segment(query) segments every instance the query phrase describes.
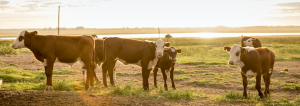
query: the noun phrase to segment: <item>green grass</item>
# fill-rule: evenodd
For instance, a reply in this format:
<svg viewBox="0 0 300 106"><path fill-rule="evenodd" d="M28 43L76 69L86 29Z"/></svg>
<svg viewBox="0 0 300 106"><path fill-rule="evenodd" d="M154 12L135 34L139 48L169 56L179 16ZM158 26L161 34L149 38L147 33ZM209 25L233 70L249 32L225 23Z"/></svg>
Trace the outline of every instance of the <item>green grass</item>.
<svg viewBox="0 0 300 106"><path fill-rule="evenodd" d="M243 92L231 91L226 92L224 95L220 96L216 96L215 98L215 101L222 101L231 102L242 101L249 102L247 101L252 102L256 102L260 100L261 100L259 96L258 97L257 93L252 93L248 92L247 95L247 99L243 99Z"/></svg>
<svg viewBox="0 0 300 106"><path fill-rule="evenodd" d="M299 106L300 104L300 97L298 97L293 100L289 100L285 98L280 98L279 100L275 100L271 101L270 99L260 104L257 104L257 106Z"/></svg>
<svg viewBox="0 0 300 106"><path fill-rule="evenodd" d="M215 80L211 79L204 79L202 80L197 80L191 81L191 83L195 83L201 85L207 85L205 84L214 85L220 85L224 86L225 85L224 81Z"/></svg>
<svg viewBox="0 0 300 106"><path fill-rule="evenodd" d="M149 98L163 99L180 100L190 100L199 98L203 98L208 97L208 95L204 93L199 94L195 93L194 94L194 90L177 90L171 89L167 91L164 90L164 87L160 86L159 85L158 89L153 89L148 92L143 90L144 89L140 87L136 87L132 85L125 85L124 87L122 86L116 85L118 86L114 87L111 91L104 90L98 91L98 94L104 95L102 94L107 93L105 94L110 93L115 95L124 96L137 96Z"/></svg>
<svg viewBox="0 0 300 106"><path fill-rule="evenodd" d="M192 75L182 74L184 75L179 75L175 77L175 80L184 80L192 78L190 76Z"/></svg>
<svg viewBox="0 0 300 106"><path fill-rule="evenodd" d="M6 67L4 68L0 68L0 79L2 79L4 83L3 82L1 90L2 89L25 90L43 90L46 86L46 78L44 70L36 71L38 72L33 72L26 70L17 69L12 67ZM81 81L79 78L79 81L75 81L74 79L66 79L65 77L61 77L57 76L59 77L53 77L53 88L54 90L67 91L71 91L83 89L83 85L81 83L80 85ZM59 70L54 70L54 74L67 75L78 74L80 71L69 69L61 69Z"/></svg>
<svg viewBox="0 0 300 106"><path fill-rule="evenodd" d="M188 70L180 69L175 69L174 72L175 74L179 74L188 73Z"/></svg>

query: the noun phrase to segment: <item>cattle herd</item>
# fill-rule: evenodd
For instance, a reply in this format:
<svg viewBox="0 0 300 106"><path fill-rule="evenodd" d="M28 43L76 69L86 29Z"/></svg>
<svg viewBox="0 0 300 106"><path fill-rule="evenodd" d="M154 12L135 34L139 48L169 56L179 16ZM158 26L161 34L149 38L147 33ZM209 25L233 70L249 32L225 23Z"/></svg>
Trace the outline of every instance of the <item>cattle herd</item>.
<svg viewBox="0 0 300 106"><path fill-rule="evenodd" d="M177 60L176 57L177 53L181 53L182 49L177 49L173 47L169 47L171 44L160 39L155 42L151 41L142 41L123 38L112 37L100 39L94 39L93 37L84 35L80 36L69 36L47 35L38 35L38 31L29 32L24 29L19 35L11 47L14 49L27 48L32 51L36 59L43 64L47 78L47 82L45 91L53 91L52 84L53 66L55 62L60 62L68 64L70 66L77 62L82 63L82 68L86 70L86 77L85 90L91 90L94 85L94 80L100 82L96 75L96 71L102 64L102 77L104 86L107 87L107 78L110 78L111 85L115 85L116 79L116 62L119 61L125 65L130 64L138 65L142 67L143 86L144 90L149 90L149 81L148 81L151 70L153 70L155 87L157 87L156 78L158 70L160 68L163 74L165 91L168 89L166 82L167 77L166 72L170 72L170 76L172 83L172 88L175 89L174 78L174 66ZM266 97L269 93L270 78L272 74L275 60L275 54L270 50L266 48L262 48L259 39L250 37L243 37L240 41L242 46L235 44L231 47L224 47L224 50L230 53L230 59L227 64L234 65L239 65L243 81L244 90L243 97L247 99L247 78L256 77L256 88L260 97ZM263 77L265 84L265 90L263 94L261 91L261 77ZM85 72L83 72L84 76L85 78Z"/></svg>

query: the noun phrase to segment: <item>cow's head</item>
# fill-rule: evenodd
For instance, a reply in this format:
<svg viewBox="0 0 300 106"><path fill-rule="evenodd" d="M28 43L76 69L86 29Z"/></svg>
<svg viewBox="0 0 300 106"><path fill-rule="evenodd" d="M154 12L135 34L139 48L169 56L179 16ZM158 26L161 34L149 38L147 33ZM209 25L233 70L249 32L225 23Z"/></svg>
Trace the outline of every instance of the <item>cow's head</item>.
<svg viewBox="0 0 300 106"><path fill-rule="evenodd" d="M233 65L239 65L239 64L241 60L241 58L240 58L242 53L245 53L245 48L240 47L240 46L236 44L231 47L224 47L224 50L228 52L230 52L230 61L229 59L228 64Z"/></svg>
<svg viewBox="0 0 300 106"><path fill-rule="evenodd" d="M165 43L164 44L163 40L159 39L159 40L155 42L156 49L155 52L156 57L160 58L161 57L163 56L164 46L169 47L170 45L170 43L169 42Z"/></svg>
<svg viewBox="0 0 300 106"><path fill-rule="evenodd" d="M25 30L23 31L22 31L16 39L12 46L13 50L14 49L26 48L25 40L27 42L30 42L30 38L31 36L35 36L37 33L37 31L29 32Z"/></svg>
<svg viewBox="0 0 300 106"><path fill-rule="evenodd" d="M253 47L253 43L259 40L256 38L250 38L245 41L243 41L243 44L246 46Z"/></svg>
<svg viewBox="0 0 300 106"><path fill-rule="evenodd" d="M173 47L169 48L165 48L164 53L168 55L172 62L172 63L176 63L177 59L177 57L176 59L177 53L181 53L182 52L181 49L176 49Z"/></svg>

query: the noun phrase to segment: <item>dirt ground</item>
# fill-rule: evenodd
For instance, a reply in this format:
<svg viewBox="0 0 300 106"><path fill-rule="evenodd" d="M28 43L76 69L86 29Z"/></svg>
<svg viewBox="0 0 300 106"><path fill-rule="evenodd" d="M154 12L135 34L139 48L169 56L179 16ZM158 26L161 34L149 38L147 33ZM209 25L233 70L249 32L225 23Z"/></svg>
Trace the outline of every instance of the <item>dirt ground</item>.
<svg viewBox="0 0 300 106"><path fill-rule="evenodd" d="M201 92L210 96L207 98L200 98L193 100L163 100L151 98L147 98L134 96L114 96L109 94L107 95L99 95L87 93L83 91L66 92L66 91L45 92L41 91L27 91L5 90L0 90L0 105L81 105L124 105L129 106L144 105L148 106L163 105L179 105L177 106L184 105L255 105L256 103L233 102L229 103L225 102L219 102L214 100L215 96L220 96L226 93L226 91L234 90L239 92L243 92L243 87L241 79L241 76L239 72L239 68L235 67L229 67L225 66L219 67L209 67L199 68L192 65L176 65L174 69L182 69L190 71L190 73L195 74L200 74L206 72L212 72L220 74L227 73L237 73L237 79L240 83L225 83L224 85L212 84L203 84L201 85L189 82L196 80L202 80L208 77L193 77L189 79L185 80L175 80L175 85L178 90L193 89L196 93ZM294 100L295 98L300 96L300 90L285 90L281 89L280 85L275 83L273 80L276 80L288 82L292 82L296 84L300 84L300 62L275 62L274 70L271 80L271 85L274 87L271 91L271 98L276 100L283 97L289 100ZM32 53L20 53L17 55L0 55L0 62L7 63L0 65L0 67L8 67L9 63L13 63L17 65L11 66L20 69L34 71L44 69L41 63L35 60ZM117 76L117 85L121 85L130 84L136 86L142 86L142 79L141 75L129 75L127 76ZM117 72L136 73L141 72L141 67L133 65L124 66L117 62ZM61 63L55 63L54 69L65 69L70 67L65 64ZM161 73L158 76L158 85L163 87L163 79ZM254 89L250 89L250 85L255 83L253 82L249 82L248 87L248 91L257 95L257 91ZM154 76L150 75L149 80L150 86L150 90L155 88L151 87L154 85L153 81L153 77ZM77 70L81 70L81 66L78 62L71 68ZM102 81L102 77L101 70L98 70L97 75ZM78 79L82 79L82 75L80 74L71 77ZM167 81L169 89L171 88L171 82L168 75L168 79ZM289 70L286 75L279 72L285 70L285 69ZM175 78L180 75L181 74L175 74Z"/></svg>

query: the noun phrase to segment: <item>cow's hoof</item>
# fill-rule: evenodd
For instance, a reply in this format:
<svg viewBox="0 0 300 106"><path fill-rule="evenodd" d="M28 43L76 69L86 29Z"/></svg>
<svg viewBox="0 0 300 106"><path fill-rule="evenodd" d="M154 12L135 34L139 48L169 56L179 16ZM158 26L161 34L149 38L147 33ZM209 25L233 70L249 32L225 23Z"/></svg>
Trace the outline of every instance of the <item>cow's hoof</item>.
<svg viewBox="0 0 300 106"><path fill-rule="evenodd" d="M177 88L173 87L174 90L177 90L175 89Z"/></svg>
<svg viewBox="0 0 300 106"><path fill-rule="evenodd" d="M144 88L145 91L149 91L149 88Z"/></svg>
<svg viewBox="0 0 300 106"><path fill-rule="evenodd" d="M264 94L264 97L267 98L268 96L268 94Z"/></svg>
<svg viewBox="0 0 300 106"><path fill-rule="evenodd" d="M168 88L165 88L166 91L168 91Z"/></svg>
<svg viewBox="0 0 300 106"><path fill-rule="evenodd" d="M87 91L91 91L93 89L93 85L92 87L91 85Z"/></svg>
<svg viewBox="0 0 300 106"><path fill-rule="evenodd" d="M157 85L153 85L155 86L156 89L157 87Z"/></svg>
<svg viewBox="0 0 300 106"><path fill-rule="evenodd" d="M247 97L245 96L243 96L243 99L247 99Z"/></svg>
<svg viewBox="0 0 300 106"><path fill-rule="evenodd" d="M53 87L49 85L46 85L46 89L45 87L44 91L53 91Z"/></svg>

